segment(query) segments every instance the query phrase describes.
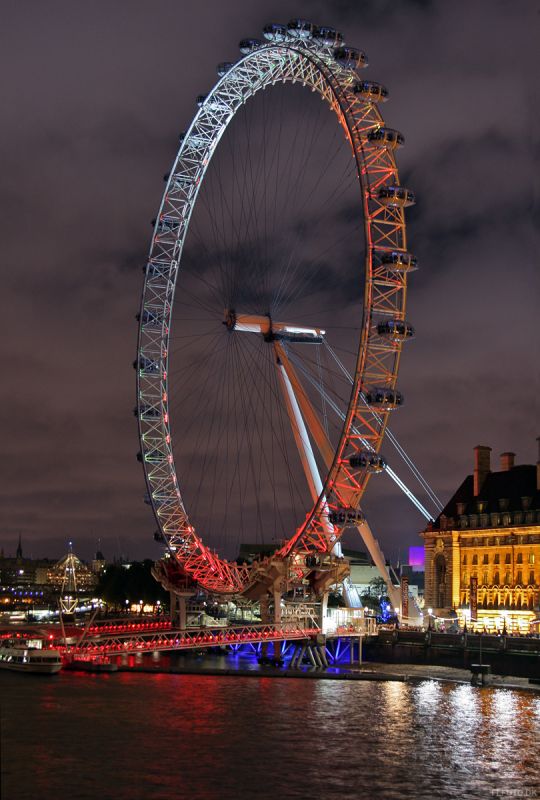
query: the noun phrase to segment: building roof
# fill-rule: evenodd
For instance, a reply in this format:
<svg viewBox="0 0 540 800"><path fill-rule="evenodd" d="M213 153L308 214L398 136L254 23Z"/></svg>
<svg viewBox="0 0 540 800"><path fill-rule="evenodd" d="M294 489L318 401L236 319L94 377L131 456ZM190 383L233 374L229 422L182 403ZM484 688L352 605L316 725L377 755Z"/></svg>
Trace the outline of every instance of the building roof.
<svg viewBox="0 0 540 800"><path fill-rule="evenodd" d="M472 474L467 476L436 519L430 528L437 529L446 528L445 520L455 519L461 516L482 513L489 514L507 512L538 511L540 507L540 493L537 489L537 467L533 465L517 465L508 470L493 472L488 473L480 489L478 496L474 496L474 479ZM499 501L508 501L503 507ZM528 502L522 498L530 498Z"/></svg>

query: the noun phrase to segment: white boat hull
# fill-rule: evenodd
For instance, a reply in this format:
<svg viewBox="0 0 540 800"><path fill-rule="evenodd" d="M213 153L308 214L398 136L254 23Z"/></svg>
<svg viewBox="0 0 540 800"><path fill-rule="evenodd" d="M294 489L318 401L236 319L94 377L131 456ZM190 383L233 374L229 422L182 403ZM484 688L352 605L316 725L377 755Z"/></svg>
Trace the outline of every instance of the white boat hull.
<svg viewBox="0 0 540 800"><path fill-rule="evenodd" d="M36 648L28 648L16 646L12 647L5 646L0 648L0 669L26 673L41 674L57 674L62 668L62 663L60 653L56 650L47 650Z"/></svg>

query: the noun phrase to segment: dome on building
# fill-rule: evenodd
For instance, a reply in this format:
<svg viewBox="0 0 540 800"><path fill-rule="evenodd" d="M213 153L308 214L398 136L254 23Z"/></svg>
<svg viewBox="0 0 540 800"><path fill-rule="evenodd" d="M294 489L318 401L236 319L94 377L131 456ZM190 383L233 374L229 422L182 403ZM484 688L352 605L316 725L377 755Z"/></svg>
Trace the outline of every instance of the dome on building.
<svg viewBox="0 0 540 800"><path fill-rule="evenodd" d="M86 565L73 553L71 542L68 553L62 558L49 570L48 577L48 583L52 584L58 590L71 592L84 591L93 588L96 583L96 577Z"/></svg>

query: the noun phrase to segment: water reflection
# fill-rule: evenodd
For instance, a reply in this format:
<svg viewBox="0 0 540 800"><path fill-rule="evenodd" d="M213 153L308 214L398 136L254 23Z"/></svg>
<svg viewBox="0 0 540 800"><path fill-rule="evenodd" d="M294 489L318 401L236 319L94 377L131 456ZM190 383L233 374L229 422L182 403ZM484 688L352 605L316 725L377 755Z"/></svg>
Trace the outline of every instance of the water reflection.
<svg viewBox="0 0 540 800"><path fill-rule="evenodd" d="M449 685L426 681L419 684L256 678L186 675L117 673L109 676L62 674L49 682L5 673L1 675L2 706L3 796L15 800L67 796L84 800L98 796L118 798L227 800L234 798L360 798L391 800L404 797L477 799L520 788L540 794L537 773L537 743L540 732L540 698L524 693Z"/></svg>

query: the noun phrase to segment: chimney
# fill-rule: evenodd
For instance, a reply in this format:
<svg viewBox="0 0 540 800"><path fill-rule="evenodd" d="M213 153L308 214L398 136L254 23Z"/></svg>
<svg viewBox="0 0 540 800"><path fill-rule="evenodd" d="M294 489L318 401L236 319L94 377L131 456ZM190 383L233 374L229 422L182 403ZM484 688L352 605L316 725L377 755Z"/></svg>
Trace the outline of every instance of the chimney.
<svg viewBox="0 0 540 800"><path fill-rule="evenodd" d="M474 496L478 497L483 484L487 476L490 472L490 458L491 448L487 446L483 446L479 445L474 448L475 459L474 470Z"/></svg>
<svg viewBox="0 0 540 800"><path fill-rule="evenodd" d="M508 471L514 467L515 453L511 452L505 452L500 455L500 471Z"/></svg>

